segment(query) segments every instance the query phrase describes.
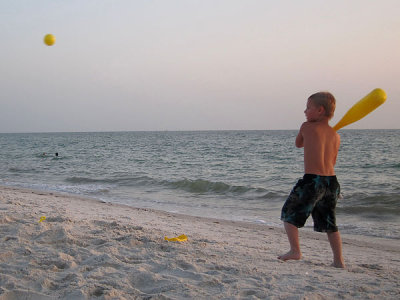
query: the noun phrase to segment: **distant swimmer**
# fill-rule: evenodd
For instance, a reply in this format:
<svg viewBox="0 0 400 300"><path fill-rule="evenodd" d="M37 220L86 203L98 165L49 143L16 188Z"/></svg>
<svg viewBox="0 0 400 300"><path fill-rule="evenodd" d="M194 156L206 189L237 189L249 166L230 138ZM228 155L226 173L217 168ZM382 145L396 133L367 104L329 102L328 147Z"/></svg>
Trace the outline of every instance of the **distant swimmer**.
<svg viewBox="0 0 400 300"><path fill-rule="evenodd" d="M56 152L55 155L57 158L59 156L58 152Z"/></svg>

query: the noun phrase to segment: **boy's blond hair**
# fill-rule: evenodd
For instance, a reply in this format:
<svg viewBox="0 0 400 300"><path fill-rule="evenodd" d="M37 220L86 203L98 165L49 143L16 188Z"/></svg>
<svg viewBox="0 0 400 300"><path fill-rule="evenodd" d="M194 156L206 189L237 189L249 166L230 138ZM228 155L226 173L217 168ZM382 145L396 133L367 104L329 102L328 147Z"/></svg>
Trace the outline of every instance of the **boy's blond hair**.
<svg viewBox="0 0 400 300"><path fill-rule="evenodd" d="M323 107L325 111L325 115L330 119L333 117L336 106L336 100L334 96L331 93L327 92L319 92L312 95L308 98L314 104L318 106L322 106Z"/></svg>

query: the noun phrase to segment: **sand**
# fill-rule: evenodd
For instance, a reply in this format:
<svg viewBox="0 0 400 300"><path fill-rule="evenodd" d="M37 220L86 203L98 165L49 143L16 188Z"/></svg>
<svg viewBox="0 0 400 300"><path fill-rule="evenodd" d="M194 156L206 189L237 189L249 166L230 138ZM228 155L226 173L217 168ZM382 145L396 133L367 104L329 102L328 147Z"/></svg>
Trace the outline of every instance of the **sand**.
<svg viewBox="0 0 400 300"><path fill-rule="evenodd" d="M0 300L11 299L400 299L400 241L367 237L343 235L344 253L347 269L337 269L330 266L332 261L331 251L325 234L301 230L302 260L283 262L276 258L289 248L283 229L270 227L262 224L253 224L187 216L146 209L139 209L75 196L6 187L0 187ZM188 235L188 242L166 242L164 236L173 237L182 234ZM39 223L42 216L47 218Z"/></svg>

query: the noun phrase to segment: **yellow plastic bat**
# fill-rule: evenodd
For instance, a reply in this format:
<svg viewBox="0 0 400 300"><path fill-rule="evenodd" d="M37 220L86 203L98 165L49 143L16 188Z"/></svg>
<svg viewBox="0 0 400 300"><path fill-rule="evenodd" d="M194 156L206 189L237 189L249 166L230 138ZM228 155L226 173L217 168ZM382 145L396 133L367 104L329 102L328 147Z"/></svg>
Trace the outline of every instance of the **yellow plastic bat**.
<svg viewBox="0 0 400 300"><path fill-rule="evenodd" d="M355 122L359 120L367 115L378 107L385 102L387 97L385 91L379 88L372 91L367 95L351 107L338 123L332 128L336 131L343 127Z"/></svg>
<svg viewBox="0 0 400 300"><path fill-rule="evenodd" d="M180 242L187 241L188 238L187 237L185 234L183 234L177 237L169 238L165 236L165 240L170 241L176 241Z"/></svg>

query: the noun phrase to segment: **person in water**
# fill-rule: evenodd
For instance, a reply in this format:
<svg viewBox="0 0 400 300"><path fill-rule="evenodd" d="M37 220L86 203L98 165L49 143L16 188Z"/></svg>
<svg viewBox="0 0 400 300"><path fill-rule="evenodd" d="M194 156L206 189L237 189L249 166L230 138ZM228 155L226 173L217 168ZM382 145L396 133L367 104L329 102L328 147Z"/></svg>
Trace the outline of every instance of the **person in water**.
<svg viewBox="0 0 400 300"><path fill-rule="evenodd" d="M340 186L336 177L334 168L336 161L340 144L340 136L329 124L329 120L333 117L336 101L333 95L327 92L320 92L312 95L308 99L305 114L307 121L303 123L296 138L295 145L299 148L304 148L304 177L297 182L287 199L282 209L281 216L291 249L285 254L279 256L278 258L284 261L289 260L299 260L302 256L299 241L298 228L303 227L311 213L314 223L314 230L320 232L326 232L333 252L333 267L345 268L342 252L342 241L336 223L335 209L340 190Z"/></svg>

